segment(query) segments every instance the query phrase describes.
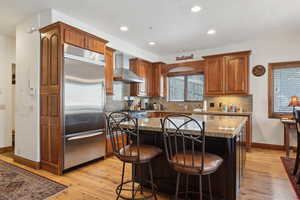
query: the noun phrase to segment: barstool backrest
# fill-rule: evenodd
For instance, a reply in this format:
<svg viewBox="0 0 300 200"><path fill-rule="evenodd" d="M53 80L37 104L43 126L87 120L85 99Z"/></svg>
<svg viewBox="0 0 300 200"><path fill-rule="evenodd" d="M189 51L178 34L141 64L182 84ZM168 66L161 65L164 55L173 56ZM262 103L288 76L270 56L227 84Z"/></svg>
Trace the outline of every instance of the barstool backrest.
<svg viewBox="0 0 300 200"><path fill-rule="evenodd" d="M168 162L172 165L176 165L189 168L196 168L196 160L200 161L201 171L204 167L205 147L205 122L194 119L186 115L169 115L162 119L161 120L162 129L164 137L164 144L167 158ZM185 130L190 130L188 129L196 130L191 133L186 134ZM180 154L181 156L180 161L176 155ZM200 152L200 156L198 153L195 152Z"/></svg>
<svg viewBox="0 0 300 200"><path fill-rule="evenodd" d="M111 143L113 152L118 158L122 158L127 157L125 158L133 157L130 159L134 160L138 160L140 157L140 150L139 148L140 142L138 126L138 121L137 119L132 117L128 114L123 112L111 112L107 117L108 136L109 136ZM133 141L137 144L135 149L129 148ZM122 123L128 123L132 126L129 128L125 128L127 127L122 126ZM132 151L135 150L134 152Z"/></svg>

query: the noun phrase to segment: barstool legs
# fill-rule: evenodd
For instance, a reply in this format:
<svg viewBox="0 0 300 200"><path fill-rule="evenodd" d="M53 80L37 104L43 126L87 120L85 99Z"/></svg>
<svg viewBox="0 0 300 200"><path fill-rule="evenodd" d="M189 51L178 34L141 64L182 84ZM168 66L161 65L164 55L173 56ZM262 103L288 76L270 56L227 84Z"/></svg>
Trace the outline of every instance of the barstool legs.
<svg viewBox="0 0 300 200"><path fill-rule="evenodd" d="M200 196L200 200L204 199L203 198L202 189L202 175L200 175L199 178L199 188Z"/></svg>
<svg viewBox="0 0 300 200"><path fill-rule="evenodd" d="M179 184L180 182L180 175L182 175L178 172L177 171L177 177L176 188L176 192L175 196L176 194L175 199L178 200Z"/></svg>
<svg viewBox="0 0 300 200"><path fill-rule="evenodd" d="M211 179L210 175L210 174L206 176L208 176L208 180L209 190L210 200L213 200L212 193L211 183Z"/></svg>
<svg viewBox="0 0 300 200"><path fill-rule="evenodd" d="M134 189L135 181L135 167L136 167L133 163L132 166L132 199L135 199L135 187Z"/></svg>
<svg viewBox="0 0 300 200"><path fill-rule="evenodd" d="M122 174L121 183L121 187L118 193L117 200L121 197L120 196L122 189L124 181L124 177L125 167L125 162L123 162Z"/></svg>
<svg viewBox="0 0 300 200"><path fill-rule="evenodd" d="M151 185L152 193L154 197L155 200L157 200L156 192L155 192L153 179L153 175L152 166L151 162L149 162L149 169L150 177Z"/></svg>
<svg viewBox="0 0 300 200"><path fill-rule="evenodd" d="M187 199L188 192L189 180L189 176L187 173L186 178L186 190L185 199Z"/></svg>

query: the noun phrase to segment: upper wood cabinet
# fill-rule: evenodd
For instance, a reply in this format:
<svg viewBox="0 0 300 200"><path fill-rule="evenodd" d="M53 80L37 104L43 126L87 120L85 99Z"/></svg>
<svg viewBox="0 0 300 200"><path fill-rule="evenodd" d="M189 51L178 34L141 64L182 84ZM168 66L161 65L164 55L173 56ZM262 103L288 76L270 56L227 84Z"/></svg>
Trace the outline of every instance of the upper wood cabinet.
<svg viewBox="0 0 300 200"><path fill-rule="evenodd" d="M151 83L149 90L149 95L152 97L164 97L164 84L163 69L166 65L165 63L159 62L155 62L157 63L152 63L152 69L151 67L152 73L152 75L150 79Z"/></svg>
<svg viewBox="0 0 300 200"><path fill-rule="evenodd" d="M244 52L239 52L224 54L209 56L202 57L206 60L205 73L205 95L209 96L220 95L229 95L234 94L241 95L245 95L249 94L249 56L252 51L242 51Z"/></svg>
<svg viewBox="0 0 300 200"><path fill-rule="evenodd" d="M130 70L132 71L142 78L145 81L142 83L131 83L130 90L130 95L133 96L140 96L145 97L150 96L149 91L151 83L152 76L151 69L152 64L150 62L140 59L136 58L134 59L130 59Z"/></svg>
<svg viewBox="0 0 300 200"><path fill-rule="evenodd" d="M41 43L40 85L40 160L41 168L56 174L62 174L63 166L63 154L64 150L63 135L63 118L62 107L63 91L62 80L64 68L64 52L63 45L66 43L82 48L104 54L104 46L106 41L81 30L60 22L58 22L40 29L41 37ZM109 66L111 65L109 56L107 60ZM108 51L106 55L110 56L111 55Z"/></svg>
<svg viewBox="0 0 300 200"><path fill-rule="evenodd" d="M114 59L113 55L115 50L111 48L107 47L106 46L105 53L105 80L106 94L108 94L112 95L113 93L113 87L114 69Z"/></svg>
<svg viewBox="0 0 300 200"><path fill-rule="evenodd" d="M97 38L93 36L87 35L86 38L86 48L92 51L99 52L97 53L102 53L102 54L104 53L105 45L104 41Z"/></svg>
<svg viewBox="0 0 300 200"><path fill-rule="evenodd" d="M130 90L130 95L132 96L153 97L163 97L164 95L164 90L163 86L164 81L162 73L165 63L159 62L153 63L140 59L136 58L130 60L130 69L144 80L144 83L131 83Z"/></svg>
<svg viewBox="0 0 300 200"><path fill-rule="evenodd" d="M80 31L76 31L78 30L72 28L68 26L65 26L64 31L63 29L64 35L64 42L81 48L85 48L86 44L85 40L86 40L85 34Z"/></svg>
<svg viewBox="0 0 300 200"><path fill-rule="evenodd" d="M249 77L248 73L249 69L248 60L248 55L234 55L232 56L227 56L225 57L225 61L226 71L225 69L226 75L225 80L226 90L226 94L248 94L248 87Z"/></svg>
<svg viewBox="0 0 300 200"><path fill-rule="evenodd" d="M63 34L63 41L66 43L82 48L99 53L104 54L105 50L105 45L107 41L103 39L86 32L66 24L59 22L58 22L62 28Z"/></svg>
<svg viewBox="0 0 300 200"><path fill-rule="evenodd" d="M220 95L225 94L225 89L224 84L225 86L224 66L224 62L222 57L215 57L206 60L205 77L205 94L208 95Z"/></svg>

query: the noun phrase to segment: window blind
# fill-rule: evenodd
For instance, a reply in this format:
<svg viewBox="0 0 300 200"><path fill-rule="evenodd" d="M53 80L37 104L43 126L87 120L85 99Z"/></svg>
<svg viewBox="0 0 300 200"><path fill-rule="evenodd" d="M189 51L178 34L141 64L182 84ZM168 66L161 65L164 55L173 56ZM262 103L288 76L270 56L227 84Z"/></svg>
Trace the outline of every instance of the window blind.
<svg viewBox="0 0 300 200"><path fill-rule="evenodd" d="M273 72L273 81L274 88L273 86L274 92L273 90L274 98L273 96L274 104L274 112L287 113L291 113L293 108L288 106L290 99L291 96L296 96L300 97L300 70L299 66L294 68L290 68L274 69Z"/></svg>

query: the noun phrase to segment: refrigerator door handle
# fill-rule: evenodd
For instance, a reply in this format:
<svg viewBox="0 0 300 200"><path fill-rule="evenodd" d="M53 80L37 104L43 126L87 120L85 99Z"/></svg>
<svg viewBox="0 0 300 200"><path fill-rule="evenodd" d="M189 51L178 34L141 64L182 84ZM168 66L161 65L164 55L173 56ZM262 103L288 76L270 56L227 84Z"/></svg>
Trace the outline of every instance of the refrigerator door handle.
<svg viewBox="0 0 300 200"><path fill-rule="evenodd" d="M68 138L67 140L70 141L78 140L92 137L97 136L104 134L104 132L96 132L98 133L93 133L84 135L76 136Z"/></svg>

